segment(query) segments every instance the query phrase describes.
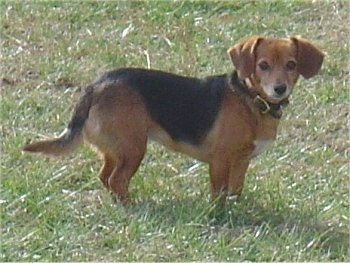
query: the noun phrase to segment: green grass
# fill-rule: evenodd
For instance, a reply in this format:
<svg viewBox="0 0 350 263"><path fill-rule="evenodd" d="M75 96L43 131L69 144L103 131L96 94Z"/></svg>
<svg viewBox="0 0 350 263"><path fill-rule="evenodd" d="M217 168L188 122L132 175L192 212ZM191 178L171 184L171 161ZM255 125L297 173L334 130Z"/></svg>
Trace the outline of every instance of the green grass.
<svg viewBox="0 0 350 263"><path fill-rule="evenodd" d="M349 83L349 2L345 1L174 1L39 2L1 1L1 124L1 189L0 193L1 217L0 261L272 261L349 261ZM209 201L208 169L205 165L185 156L167 151L158 145L150 144L147 155L131 184L132 197L135 204L126 208L114 203L97 178L100 162L92 151L84 147L74 154L60 159L53 160L21 153L21 148L27 141L59 134L66 125L79 89L85 86L105 70L125 66L150 67L192 76L204 76L232 71L232 67L225 50L241 38L252 34L275 36L301 35L316 43L327 55L323 68L318 76L310 80L301 80L295 89L290 106L286 109L275 146L251 162L241 202L228 202L219 215Z"/></svg>

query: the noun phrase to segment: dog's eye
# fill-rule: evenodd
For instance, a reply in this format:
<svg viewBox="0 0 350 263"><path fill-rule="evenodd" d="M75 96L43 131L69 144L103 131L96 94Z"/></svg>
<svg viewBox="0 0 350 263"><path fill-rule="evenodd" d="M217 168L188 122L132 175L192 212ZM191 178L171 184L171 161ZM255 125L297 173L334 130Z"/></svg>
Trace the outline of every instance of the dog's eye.
<svg viewBox="0 0 350 263"><path fill-rule="evenodd" d="M296 67L296 63L293 61L288 61L286 65L287 70L294 70Z"/></svg>
<svg viewBox="0 0 350 263"><path fill-rule="evenodd" d="M258 65L260 69L260 70L265 71L269 70L270 67L269 67L268 63L264 61L264 62L259 63Z"/></svg>

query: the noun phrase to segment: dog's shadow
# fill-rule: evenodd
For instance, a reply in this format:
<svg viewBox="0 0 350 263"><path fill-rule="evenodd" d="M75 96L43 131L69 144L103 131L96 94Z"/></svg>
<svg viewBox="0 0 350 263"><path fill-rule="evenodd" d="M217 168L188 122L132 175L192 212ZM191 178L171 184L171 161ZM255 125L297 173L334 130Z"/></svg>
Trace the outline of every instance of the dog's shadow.
<svg viewBox="0 0 350 263"><path fill-rule="evenodd" d="M308 210L298 210L269 208L268 206L263 206L251 196L247 196L243 200L237 201L228 201L225 206L220 205L208 202L207 198L179 199L175 198L168 200L156 201L152 199L142 201L127 208L128 212L137 216L146 213L161 225L179 226L184 225L198 226L204 228L204 232L212 234L221 232L223 234L227 235L229 241L249 231L254 235L264 235L264 229L281 236L290 234L308 237L309 239L305 241L305 246L313 246L313 248L327 254L334 253L335 259L339 259L339 252L344 253L344 259L348 258L350 243L349 227L328 226L327 222L323 222L315 215Z"/></svg>

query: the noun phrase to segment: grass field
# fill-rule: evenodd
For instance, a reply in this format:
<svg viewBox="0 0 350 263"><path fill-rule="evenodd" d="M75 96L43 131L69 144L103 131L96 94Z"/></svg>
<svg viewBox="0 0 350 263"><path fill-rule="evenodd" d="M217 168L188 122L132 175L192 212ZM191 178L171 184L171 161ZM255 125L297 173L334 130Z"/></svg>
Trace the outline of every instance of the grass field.
<svg viewBox="0 0 350 263"><path fill-rule="evenodd" d="M349 1L243 1L147 1L65 2L1 1L1 124L1 189L0 194L1 216L0 261L267 261L350 261L349 238L349 40ZM130 184L134 206L124 207L113 202L98 180L97 174L101 164L92 151L84 147L73 155L53 160L21 153L21 148L27 141L59 134L66 125L79 89L84 87L105 70L125 66L149 67L192 76L202 76L230 72L232 68L225 50L242 38L252 34L284 37L290 35L301 35L315 43L328 55L319 76L306 81L301 79L284 114L276 143L266 152L252 161L241 201L228 203L220 214L216 216L209 200L209 183L207 166L183 155L168 152L164 148L151 143L142 165Z"/></svg>

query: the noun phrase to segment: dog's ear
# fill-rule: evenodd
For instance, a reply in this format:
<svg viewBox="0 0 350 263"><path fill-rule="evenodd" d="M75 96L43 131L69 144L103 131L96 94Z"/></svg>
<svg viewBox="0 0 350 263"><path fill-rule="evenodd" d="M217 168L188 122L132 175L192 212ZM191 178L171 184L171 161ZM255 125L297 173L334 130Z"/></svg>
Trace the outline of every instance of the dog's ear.
<svg viewBox="0 0 350 263"><path fill-rule="evenodd" d="M251 36L228 49L227 53L228 53L230 57L232 62L237 70L238 76L240 79L244 79L248 77L255 72L255 52L258 45L261 40L264 38L260 36Z"/></svg>
<svg viewBox="0 0 350 263"><path fill-rule="evenodd" d="M322 65L324 56L324 53L317 48L307 40L302 38L298 36L295 36L290 38L296 46L297 48L297 68L300 74L305 78L309 78L313 76L318 72Z"/></svg>

